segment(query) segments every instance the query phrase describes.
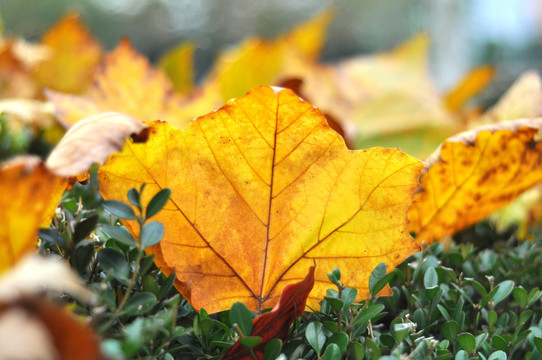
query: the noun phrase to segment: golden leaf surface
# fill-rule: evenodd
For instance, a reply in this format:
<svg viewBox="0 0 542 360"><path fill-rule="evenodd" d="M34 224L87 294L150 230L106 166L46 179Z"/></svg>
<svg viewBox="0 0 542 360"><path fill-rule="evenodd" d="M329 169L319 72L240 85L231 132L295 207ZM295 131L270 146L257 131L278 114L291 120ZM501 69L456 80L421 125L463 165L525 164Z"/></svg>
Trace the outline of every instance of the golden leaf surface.
<svg viewBox="0 0 542 360"><path fill-rule="evenodd" d="M409 212L411 223L410 230L415 232L418 243L427 245L477 222L507 204L523 192L542 180L542 144L538 140L538 133L542 127L542 118L529 120L518 120L490 125L459 134L445 141L430 159L428 167L421 178L421 186L415 196L415 202Z"/></svg>
<svg viewBox="0 0 542 360"><path fill-rule="evenodd" d="M452 90L445 95L445 104L450 111L458 113L464 109L469 100L484 90L494 78L496 72L493 66L488 65L484 65L471 70Z"/></svg>
<svg viewBox="0 0 542 360"><path fill-rule="evenodd" d="M149 122L149 140L144 144L127 144L121 154L111 156L99 171L100 190L106 199L123 198L127 190L145 182L149 193L168 187L172 189L171 200L155 218L166 225L165 238L150 251L157 254L157 263L167 273L176 272L177 287L196 309L204 307L209 313L227 309L236 301L242 301L253 310L275 306L283 287L303 279L309 267L316 264L315 285L308 302L314 308L330 286L326 273L336 267L340 267L348 286L358 287L361 298L368 296L368 278L375 266L384 261L390 270L420 248L408 233L406 215L423 163L394 149L348 150L340 136L329 127L321 112L289 90L278 91L262 86L229 103L221 109L199 118L184 130L175 129L165 122Z"/></svg>
<svg viewBox="0 0 542 360"><path fill-rule="evenodd" d="M39 227L48 226L68 181L57 177L48 171L38 158L27 156L16 158L0 166L0 193L4 195L0 196L0 206L2 213L0 220L0 274L14 265L23 256L36 250Z"/></svg>
<svg viewBox="0 0 542 360"><path fill-rule="evenodd" d="M97 41L90 33L87 27L80 21L79 16L72 14L67 14L42 37L42 44L48 46L50 53L50 57L45 61L39 64L36 70L36 75L42 85L48 88L58 91L72 93L81 93L89 87L92 81L94 69L101 59L102 55L102 51L101 47Z"/></svg>
<svg viewBox="0 0 542 360"><path fill-rule="evenodd" d="M84 96L68 95L50 91L46 95L55 105L60 119L70 125L90 115L108 111L121 112L143 121L160 119L170 122L175 126L184 127L192 118L182 116L181 99L174 91L172 84L163 72L153 68L146 58L140 55L134 50L129 41L125 39L113 52L107 55L95 74L95 83Z"/></svg>

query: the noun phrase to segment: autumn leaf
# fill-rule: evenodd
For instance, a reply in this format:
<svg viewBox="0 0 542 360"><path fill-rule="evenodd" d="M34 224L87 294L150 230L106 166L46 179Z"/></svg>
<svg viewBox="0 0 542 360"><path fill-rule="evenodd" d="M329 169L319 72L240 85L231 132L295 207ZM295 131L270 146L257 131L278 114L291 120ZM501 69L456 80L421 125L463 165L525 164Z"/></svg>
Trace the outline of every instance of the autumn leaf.
<svg viewBox="0 0 542 360"><path fill-rule="evenodd" d="M492 108L486 112L479 118L472 121L469 125L473 127L504 121L526 118L536 118L542 116L542 83L539 74L534 71L528 71L520 76Z"/></svg>
<svg viewBox="0 0 542 360"><path fill-rule="evenodd" d="M67 132L61 140L55 147L49 156L46 162L46 166L50 171L58 176L68 177L80 174L87 171L93 163L102 163L111 153L121 150L126 140L131 136L137 137L141 135L145 137L144 133L146 128L140 121L123 114L112 112L99 113L101 114L92 115L78 122L72 127Z"/></svg>
<svg viewBox="0 0 542 360"><path fill-rule="evenodd" d="M146 59L135 51L128 40L124 39L115 51L107 55L94 76L95 80L94 84L84 96L78 96L63 94L51 91L47 92L47 96L55 105L59 118L69 126L90 115L108 111L120 112L141 120L153 120L160 119L170 122L175 126L184 127L193 117L183 116L181 97L175 93L171 83L161 71L154 69Z"/></svg>
<svg viewBox="0 0 542 360"><path fill-rule="evenodd" d="M34 64L28 64L24 62L25 58L21 58L20 53L20 47L19 42L13 39L4 39L0 43L0 98L35 98L39 96L42 88L36 83L33 72L34 70Z"/></svg>
<svg viewBox="0 0 542 360"><path fill-rule="evenodd" d="M94 69L101 59L102 55L101 47L97 41L92 36L86 26L82 24L79 18L76 14L66 14L60 21L43 35L42 44L47 46L50 52L50 57L45 61L39 64L36 70L36 77L43 86L57 91L73 93L81 93L91 85Z"/></svg>
<svg viewBox="0 0 542 360"><path fill-rule="evenodd" d="M490 125L459 134L445 141L430 159L428 167L421 179L421 186L415 196L415 202L409 212L409 217L412 222L410 230L415 232L418 243L427 245L477 222L508 203L520 194L542 180L542 144L538 139L538 133L542 127L542 118L527 120L518 120Z"/></svg>
<svg viewBox="0 0 542 360"><path fill-rule="evenodd" d="M448 109L453 112L460 112L465 109L467 102L486 88L493 79L495 75L495 71L494 67L488 65L484 65L471 70L452 90L445 95L445 103Z"/></svg>
<svg viewBox="0 0 542 360"><path fill-rule="evenodd" d="M308 267L316 264L315 285L308 302L314 307L330 285L326 273L339 266L350 286L358 288L362 298L369 295L368 282L371 270L382 261L391 269L420 248L408 235L406 213L423 164L395 149L347 150L340 136L330 129L320 111L288 90L276 91L269 87L259 87L214 112L199 118L184 130L175 129L165 122L149 123L149 141L144 144L127 144L121 154L111 156L99 171L100 189L105 199L122 198L128 189L145 182L151 194L164 187L172 188L171 200L155 218L166 225L165 238L150 250L157 255L157 263L167 273L176 272L180 292L197 309L203 307L211 313L227 309L236 301L243 301L249 308L258 310L276 305L282 288L303 278Z"/></svg>
<svg viewBox="0 0 542 360"><path fill-rule="evenodd" d="M3 358L8 359L33 359L56 360L101 360L106 359L101 355L97 336L89 326L77 320L73 315L54 305L49 301L42 298L22 298L16 301L8 303L0 303L0 346Z"/></svg>
<svg viewBox="0 0 542 360"><path fill-rule="evenodd" d="M261 85L277 85L281 78L298 75L298 71L291 63L295 61L306 63L316 61L325 42L325 31L333 16L330 12L324 12L302 24L274 40L267 40L256 37L249 38L234 48L221 54L215 63L214 67L211 71L208 82L217 82L222 96L222 100L225 101L242 95L254 87Z"/></svg>
<svg viewBox="0 0 542 360"><path fill-rule="evenodd" d="M314 284L314 267L311 267L306 277L300 282L288 285L283 289L278 303L271 311L260 315L253 320L252 332L249 336L258 336L262 338L261 343L254 348L254 352L258 359L263 359L264 351L266 343L271 339L278 338L284 341L288 338L290 326L303 312L309 294ZM241 346L239 342L236 342L221 359L224 360L252 360L251 355L246 347Z"/></svg>
<svg viewBox="0 0 542 360"><path fill-rule="evenodd" d="M26 156L17 158L0 165L0 193L4 194L0 198L0 206L2 213L0 220L0 274L11 267L23 256L31 252L35 252L37 244L37 234L40 227L48 226L68 181L55 176L48 171L38 158Z"/></svg>
<svg viewBox="0 0 542 360"><path fill-rule="evenodd" d="M158 65L170 79L176 91L181 94L188 94L193 90L194 82L194 74L193 59L196 48L195 44L191 43L182 43L168 52L159 60Z"/></svg>

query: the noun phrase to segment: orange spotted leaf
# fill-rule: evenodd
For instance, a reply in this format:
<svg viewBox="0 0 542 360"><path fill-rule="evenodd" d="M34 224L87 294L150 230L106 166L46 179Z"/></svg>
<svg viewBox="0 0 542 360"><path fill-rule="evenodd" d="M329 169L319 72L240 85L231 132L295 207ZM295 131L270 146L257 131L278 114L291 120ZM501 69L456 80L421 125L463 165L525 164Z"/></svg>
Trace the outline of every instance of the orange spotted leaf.
<svg viewBox="0 0 542 360"><path fill-rule="evenodd" d="M288 285L283 289L278 303L271 311L260 315L253 320L253 328L251 336L258 336L262 338L262 342L253 349L258 359L263 359L264 351L266 343L271 339L278 338L284 341L288 336L290 326L302 313L306 303L309 294L314 285L314 267L310 267L309 272L305 278L299 282ZM247 348L242 346L237 341L221 359L224 360L251 360L252 358Z"/></svg>
<svg viewBox="0 0 542 360"><path fill-rule="evenodd" d="M418 243L427 245L477 222L507 204L523 192L542 180L542 144L538 139L538 134L542 127L542 118L528 120L519 120L484 126L477 129L459 134L445 141L430 159L428 167L421 178L421 185L415 196L415 202L409 212L409 217L412 222L410 230L415 232Z"/></svg>
<svg viewBox="0 0 542 360"><path fill-rule="evenodd" d="M395 149L348 150L340 136L330 128L321 112L289 90L280 90L262 86L229 103L221 109L199 118L182 131L164 122L149 122L149 140L144 144L127 144L122 153L111 156L99 171L100 190L106 199L123 199L128 189L146 182L149 195L165 187L173 189L170 200L156 218L167 226L162 242L149 249L157 255L157 263L167 273L177 273L177 287L196 309L204 307L209 313L228 309L236 301L244 302L250 309L259 310L273 306L278 302L281 289L304 278L307 267L317 264L314 287L308 302L315 308L330 284L326 274L335 267L340 267L349 286L359 288L360 297L369 296L368 283L371 270L382 261L391 269L420 248L408 233L406 215L423 164Z"/></svg>

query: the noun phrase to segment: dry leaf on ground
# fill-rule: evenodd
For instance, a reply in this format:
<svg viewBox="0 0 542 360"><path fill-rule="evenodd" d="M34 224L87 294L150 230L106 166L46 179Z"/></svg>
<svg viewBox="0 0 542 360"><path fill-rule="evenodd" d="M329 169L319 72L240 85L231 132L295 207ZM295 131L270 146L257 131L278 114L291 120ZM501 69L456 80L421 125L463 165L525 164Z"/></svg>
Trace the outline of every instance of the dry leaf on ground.
<svg viewBox="0 0 542 360"><path fill-rule="evenodd" d="M542 126L542 118L527 120L518 120L490 125L459 134L445 141L430 159L428 167L421 178L421 185L415 196L415 202L409 212L409 217L412 222L410 230L415 232L418 243L427 245L477 222L507 204L523 192L542 180L542 144L538 139L538 134Z"/></svg>
<svg viewBox="0 0 542 360"><path fill-rule="evenodd" d="M151 252L157 253L157 263L167 272L176 272L180 292L198 309L204 306L210 313L227 309L236 301L242 301L253 310L276 305L282 288L303 278L308 267L316 264L316 285L308 300L314 307L329 286L326 273L338 265L349 280L347 285L359 288L361 298L368 295L368 279L373 268L383 261L392 269L420 247L408 235L406 213L423 164L395 149L347 150L341 137L328 126L321 112L288 90L276 91L268 87L259 87L217 111L201 117L184 131L176 129L163 122L149 123L149 141L145 144L128 144L121 154L111 156L99 171L100 190L106 199L123 198L127 190L146 181L148 194L169 186L173 191L171 200L156 218L167 226L165 237Z"/></svg>
<svg viewBox="0 0 542 360"><path fill-rule="evenodd" d="M311 267L306 277L298 283L291 284L283 288L278 304L271 311L257 316L253 321L253 326L251 336L259 336L263 340L253 350L258 359L263 359L265 347L266 343L271 339L278 338L284 341L288 338L290 326L303 312L309 294L314 284L314 267ZM237 341L221 359L224 360L251 360L253 359L247 347L242 346Z"/></svg>

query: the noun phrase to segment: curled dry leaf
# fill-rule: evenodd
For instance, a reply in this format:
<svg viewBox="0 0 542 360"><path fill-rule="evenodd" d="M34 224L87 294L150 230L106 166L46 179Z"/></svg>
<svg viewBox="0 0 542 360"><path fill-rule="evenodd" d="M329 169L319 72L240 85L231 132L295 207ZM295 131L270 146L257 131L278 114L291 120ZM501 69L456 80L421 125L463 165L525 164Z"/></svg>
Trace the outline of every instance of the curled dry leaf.
<svg viewBox="0 0 542 360"><path fill-rule="evenodd" d="M275 307L269 312L259 315L253 320L253 324L251 336L259 336L263 340L253 350L258 359L263 359L265 346L268 341L275 338L286 340L289 334L289 329L291 325L303 312L309 294L314 285L314 267L310 267L308 274L304 279L297 283L291 284L284 287L281 293L279 301ZM237 341L221 359L224 360L249 360L253 359L247 348L242 346Z"/></svg>
<svg viewBox="0 0 542 360"><path fill-rule="evenodd" d="M0 302L0 359L6 360L21 359L46 360L104 360L105 358L101 355L97 336L89 326L82 323L71 314L43 299L34 299L24 297L10 303Z"/></svg>
<svg viewBox="0 0 542 360"><path fill-rule="evenodd" d="M409 212L409 217L412 221L410 230L415 232L418 243L427 245L477 222L507 204L523 192L542 180L542 144L539 140L539 132L542 127L542 118L526 120L519 120L489 125L457 135L446 140L430 159L428 167L421 178L421 185L415 196L415 202Z"/></svg>
<svg viewBox="0 0 542 360"><path fill-rule="evenodd" d="M106 199L121 199L129 189L146 181L149 194L166 187L172 188L172 196L165 209L155 217L166 225L166 237L149 251L157 254L156 262L166 273L175 272L178 280L177 287L196 309L203 307L211 313L227 309L236 301L243 301L249 308L259 310L277 304L282 288L303 278L308 267L316 264L316 285L308 300L315 307L330 285L326 273L339 266L350 286L358 288L361 297L369 296L368 283L371 270L382 261L391 269L420 248L408 233L406 215L423 163L395 149L348 150L340 136L329 127L321 112L288 90L275 90L269 87L258 87L219 110L199 118L184 130L178 130L163 122L149 123L149 141L144 144L128 144L121 154L111 156L99 171L100 190Z"/></svg>
<svg viewBox="0 0 542 360"><path fill-rule="evenodd" d="M111 153L121 150L126 140L133 135L137 136L145 129L145 125L139 121L129 116L123 114L111 112L106 112L87 117L71 127L51 153L46 162L47 168L56 175L65 177L74 176L87 171L93 163L102 163Z"/></svg>
<svg viewBox="0 0 542 360"><path fill-rule="evenodd" d="M68 181L55 176L49 172L37 157L24 156L16 158L0 165L0 208L2 212L0 219L0 273L10 268L25 254L36 251L38 228L48 226Z"/></svg>

